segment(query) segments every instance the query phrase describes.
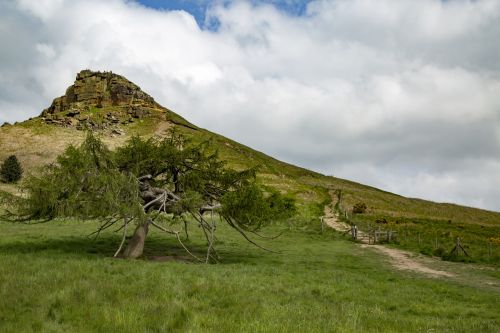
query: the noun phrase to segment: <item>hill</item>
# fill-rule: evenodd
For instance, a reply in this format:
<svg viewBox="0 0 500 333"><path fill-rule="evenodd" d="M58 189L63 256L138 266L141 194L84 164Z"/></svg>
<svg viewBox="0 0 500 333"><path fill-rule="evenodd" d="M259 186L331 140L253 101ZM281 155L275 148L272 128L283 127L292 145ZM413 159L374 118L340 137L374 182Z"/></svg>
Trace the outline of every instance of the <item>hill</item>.
<svg viewBox="0 0 500 333"><path fill-rule="evenodd" d="M88 236L103 224L99 221L80 221L62 218L46 223L13 223L0 221L0 332L150 332L485 332L499 332L500 246L494 242L500 235L499 213L405 197L346 180L323 175L282 162L224 137L198 127L158 104L133 83L116 74L83 71L64 95L56 99L39 117L0 128L0 159L16 153L26 171L35 174L39 166L52 161L70 143L77 144L83 140L86 127L98 133L110 147L117 147L133 135L165 135L166 130L173 128L186 134L194 141L211 140L224 159L237 169L261 164L259 176L261 182L294 196L299 204L299 214L286 226L274 224L262 231L269 235L282 235L275 239L258 240L279 253L265 252L249 243L225 223L217 223L217 250L222 260L217 264L196 264L176 239L155 228L150 231L142 260L126 260L112 258L123 236L113 228L103 229L98 238ZM319 217L325 213L325 223L345 226L345 221L355 223L364 231L376 228L398 233L388 246L406 248L430 254L446 254L458 235L472 257L454 259L484 261L489 265L446 262L380 245L356 244L347 235L321 226ZM194 253L203 255L207 241L201 230L193 230L185 241ZM368 208L363 214L352 214L353 204L364 202ZM0 190L16 192L16 186L0 183ZM404 254L404 265L386 252Z"/></svg>
<svg viewBox="0 0 500 333"><path fill-rule="evenodd" d="M445 203L437 203L419 199L408 198L354 182L321 174L282 162L222 136L198 127L161 105L136 85L122 76L109 72L95 72L83 69L77 76L74 84L69 87L63 96L59 97L37 117L12 125L4 124L0 129L0 160L15 153L27 172L36 172L37 168L54 160L68 144L78 144L83 140L86 128L98 132L111 148L119 146L133 135L150 136L154 135L163 136L169 128L175 128L188 136L194 141L211 140L223 159L236 169L260 165L259 177L263 184L274 187L295 197L299 205L299 213L293 222L294 226L320 229L319 218L322 214L324 205L329 203L341 193L341 202L337 207L347 219L367 229L376 227L391 228L415 238L405 246L430 254L434 251L451 246L455 237L459 236L470 244L480 244L482 251L487 251L487 243L498 240L493 236L500 235L500 213ZM365 203L368 210L363 214L351 215L352 207L357 203ZM15 192L17 187L1 183L0 190ZM419 239L417 247L415 240L417 232ZM430 243L431 249L426 249Z"/></svg>

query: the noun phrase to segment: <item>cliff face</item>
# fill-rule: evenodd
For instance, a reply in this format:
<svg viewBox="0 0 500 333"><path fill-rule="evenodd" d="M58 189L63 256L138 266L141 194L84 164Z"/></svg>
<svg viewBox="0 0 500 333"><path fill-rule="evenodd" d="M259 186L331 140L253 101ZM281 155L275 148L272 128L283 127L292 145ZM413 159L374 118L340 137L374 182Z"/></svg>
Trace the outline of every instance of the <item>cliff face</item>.
<svg viewBox="0 0 500 333"><path fill-rule="evenodd" d="M138 86L119 75L109 72L95 72L88 70L84 70L78 73L74 83L66 91L66 95L56 98L50 106L42 112L42 116L47 116L70 110L84 110L85 108L92 107L124 106L132 108L161 108L152 97L142 91Z"/></svg>

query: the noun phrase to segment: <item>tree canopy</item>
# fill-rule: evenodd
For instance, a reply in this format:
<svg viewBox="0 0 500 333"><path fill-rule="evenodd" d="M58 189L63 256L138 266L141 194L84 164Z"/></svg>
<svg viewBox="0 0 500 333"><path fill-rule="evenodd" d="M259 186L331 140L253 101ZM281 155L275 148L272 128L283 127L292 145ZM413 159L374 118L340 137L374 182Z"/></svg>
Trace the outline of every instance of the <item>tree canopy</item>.
<svg viewBox="0 0 500 333"><path fill-rule="evenodd" d="M217 261L218 257L214 247L215 220L204 218L207 212L217 215L254 245L261 247L250 238L247 233L256 233L270 222L290 218L295 212L294 200L271 189L264 190L256 180L256 168L237 171L228 167L225 162L219 159L217 151L207 142L195 144L175 131L171 131L167 137L146 139L136 136L128 140L125 145L113 152L108 149L99 138L90 132L85 140L79 147L69 146L57 159L55 163L45 166L38 176L30 176L24 183L25 196L15 198L13 216L23 220L40 219L50 220L59 217L76 217L80 219L99 219L103 221L96 233L122 222L123 238L115 256L122 252L125 257L135 258L142 255L145 239L151 226L173 235L191 255L201 260L189 251L182 241L178 231L167 228L164 222L183 221L186 238L188 222L193 221L199 225L207 240L207 252L204 261ZM137 225L134 234L123 252L127 227L132 221Z"/></svg>

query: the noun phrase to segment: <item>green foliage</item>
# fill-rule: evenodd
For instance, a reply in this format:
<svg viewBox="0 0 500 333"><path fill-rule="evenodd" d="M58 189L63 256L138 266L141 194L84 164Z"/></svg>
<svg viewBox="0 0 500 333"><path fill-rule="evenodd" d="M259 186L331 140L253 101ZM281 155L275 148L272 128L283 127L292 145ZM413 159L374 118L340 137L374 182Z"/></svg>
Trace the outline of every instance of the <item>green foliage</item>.
<svg viewBox="0 0 500 333"><path fill-rule="evenodd" d="M224 169L225 163L218 160L218 153L210 151L208 141L195 145L175 131L171 131L169 136L165 138L155 138L143 139L137 136L130 139L125 146L117 149L115 156L117 167L122 171L130 172L138 177L150 174L158 186L172 186L176 192L182 192L190 190L202 192L206 182L224 182L225 176L231 172Z"/></svg>
<svg viewBox="0 0 500 333"><path fill-rule="evenodd" d="M226 167L225 162L219 160L217 151L211 150L210 143L206 141L194 144L176 131L171 131L168 137L161 139L157 138L143 139L139 137L134 137L123 147L117 150L115 159L119 170L128 171L139 177L148 174L152 175L154 184L168 188L183 199L178 203L181 212L193 211L196 206L200 207L204 204L220 203L224 206L222 213L226 217L236 220L240 225L250 228L257 229L273 218L279 219L290 216L295 212L294 203L292 199L281 197L278 193L274 193L267 199L263 197L263 192L255 183L256 168L238 171Z"/></svg>
<svg viewBox="0 0 500 333"><path fill-rule="evenodd" d="M275 220L282 220L287 219L295 215L297 210L296 211L295 200L291 197L282 195L282 194L276 191L273 191L270 196L266 198L266 202L268 203L270 211L272 215Z"/></svg>
<svg viewBox="0 0 500 333"><path fill-rule="evenodd" d="M154 137L146 140L141 139L139 136L134 136L129 140L125 146L117 149L115 156L116 165L121 170L127 170L136 176L140 176L148 174L155 175L159 174L163 166L163 161L158 153L157 145L157 141Z"/></svg>
<svg viewBox="0 0 500 333"><path fill-rule="evenodd" d="M3 181L9 183L16 182L20 180L22 176L23 170L16 156L12 155L5 159L0 169L0 175Z"/></svg>
<svg viewBox="0 0 500 333"><path fill-rule="evenodd" d="M150 174L156 186L162 186L168 188L181 197L181 201L177 203L180 212L189 212L202 205L218 203L222 204L221 214L246 230L256 230L274 220L281 220L292 216L295 212L294 199L283 196L274 191L266 198L263 191L255 182L256 168L237 171L226 167L226 163L219 160L217 151L213 151L209 142L205 141L194 144L176 131L171 131L169 136L161 139L157 138L143 139L139 137L134 137L123 147L117 150L115 159L119 170L128 171L139 177Z"/></svg>
<svg viewBox="0 0 500 333"><path fill-rule="evenodd" d="M257 230L273 221L283 220L294 215L296 211L293 198L283 197L279 192L273 192L270 196L265 197L263 191L257 185L252 183L238 188L237 190L228 193L221 199L222 207L222 215L234 220L245 230Z"/></svg>
<svg viewBox="0 0 500 333"><path fill-rule="evenodd" d="M69 146L62 155L58 157L57 162L45 167L39 176L32 176L28 178L24 187L26 194L25 198L17 198L18 210L17 214L25 218L38 219L52 219L56 217L78 217L84 219L100 218L113 216L141 218L143 216L142 209L138 201L138 186L136 180L130 174L122 173L114 166L111 152L103 145L101 141L90 133L80 147Z"/></svg>

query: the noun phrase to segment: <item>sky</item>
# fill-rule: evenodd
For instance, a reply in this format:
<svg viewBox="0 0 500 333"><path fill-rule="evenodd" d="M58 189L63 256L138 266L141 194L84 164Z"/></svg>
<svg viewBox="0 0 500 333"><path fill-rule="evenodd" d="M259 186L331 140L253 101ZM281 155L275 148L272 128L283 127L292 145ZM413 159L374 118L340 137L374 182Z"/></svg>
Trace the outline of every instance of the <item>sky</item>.
<svg viewBox="0 0 500 333"><path fill-rule="evenodd" d="M500 211L500 0L353 0L271 1L123 0L2 0L0 8L0 123L20 121L36 116L69 86L81 69L109 70L127 77L159 102L197 125L226 136L279 159L326 174L349 179L403 195Z"/></svg>

